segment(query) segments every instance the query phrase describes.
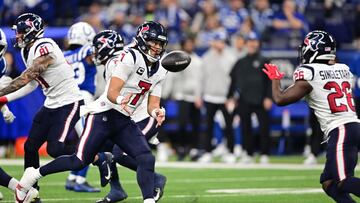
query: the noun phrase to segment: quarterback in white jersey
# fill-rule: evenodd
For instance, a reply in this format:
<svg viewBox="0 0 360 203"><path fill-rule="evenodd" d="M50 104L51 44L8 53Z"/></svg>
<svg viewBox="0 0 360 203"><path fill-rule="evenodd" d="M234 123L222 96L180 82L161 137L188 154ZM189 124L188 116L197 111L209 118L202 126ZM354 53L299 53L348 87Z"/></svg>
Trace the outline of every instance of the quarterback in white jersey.
<svg viewBox="0 0 360 203"><path fill-rule="evenodd" d="M325 193L337 202L355 202L349 194L350 193L360 197L360 179L354 176L354 170L356 166L360 140L360 124L355 112L354 102L352 96L352 84L353 76L346 64L335 63L336 53L336 45L335 41L331 35L324 31L316 30L307 34L301 46L300 55L301 64L295 71L293 76L295 81L293 85L284 90L280 89L280 80L284 74L279 71L276 65L272 64L266 64L263 70L272 81L272 93L274 101L279 105L286 105L297 101L304 97L310 106L314 111L323 132L327 135L326 164L320 178L320 182Z"/></svg>
<svg viewBox="0 0 360 203"><path fill-rule="evenodd" d="M46 98L44 105L35 116L28 138L24 146L25 156L25 168L32 167L39 168L39 159L38 150L43 143L47 141L47 151L50 156L55 157L65 154L72 154L76 149L76 145L69 145L65 144L66 139L75 124L79 119L79 108L83 103L82 96L74 78L74 74L70 66L66 61L58 45L51 39L47 38L43 38L44 28L43 20L37 15L30 13L26 13L19 16L16 20L13 26L16 36L16 40L15 47L21 48L21 54L26 67L20 76L16 78L7 86L0 90L0 100L8 102L21 97L33 91L39 84L41 87ZM26 197L26 195L16 196L17 201L22 202Z"/></svg>

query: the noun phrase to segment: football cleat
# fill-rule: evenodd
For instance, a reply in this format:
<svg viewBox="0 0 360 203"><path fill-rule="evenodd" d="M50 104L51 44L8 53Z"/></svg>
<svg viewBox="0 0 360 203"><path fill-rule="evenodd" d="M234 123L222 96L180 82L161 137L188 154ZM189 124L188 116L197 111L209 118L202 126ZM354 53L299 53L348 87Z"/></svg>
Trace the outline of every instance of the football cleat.
<svg viewBox="0 0 360 203"><path fill-rule="evenodd" d="M4 199L3 198L3 195L0 191L0 200Z"/></svg>
<svg viewBox="0 0 360 203"><path fill-rule="evenodd" d="M124 200L128 197L127 193L121 188L122 189L114 189L112 188L108 194L104 198L97 201L95 202L98 203L109 203L118 202Z"/></svg>
<svg viewBox="0 0 360 203"><path fill-rule="evenodd" d="M109 182L111 178L112 173L111 168L111 164L113 160L113 155L110 153L106 152L102 152L98 154L99 156L99 160L96 162L98 163L97 165L99 168L101 184L102 187L105 187Z"/></svg>
<svg viewBox="0 0 360 203"><path fill-rule="evenodd" d="M81 184L77 183L74 186L73 191L78 192L86 192L91 193L100 192L100 189L98 188L96 188L92 186L87 182L85 182Z"/></svg>
<svg viewBox="0 0 360 203"><path fill-rule="evenodd" d="M166 177L160 174L155 173L155 181L154 196L154 200L157 202L161 199L164 193L164 190L167 179Z"/></svg>
<svg viewBox="0 0 360 203"><path fill-rule="evenodd" d="M74 187L76 184L75 180L67 180L69 179L66 180L65 189L68 190L73 191L74 189Z"/></svg>
<svg viewBox="0 0 360 203"><path fill-rule="evenodd" d="M39 192L35 188L31 188L28 192L20 191L23 189L19 184L16 188L15 193L15 202L18 203L30 203L35 202L36 199L39 199Z"/></svg>

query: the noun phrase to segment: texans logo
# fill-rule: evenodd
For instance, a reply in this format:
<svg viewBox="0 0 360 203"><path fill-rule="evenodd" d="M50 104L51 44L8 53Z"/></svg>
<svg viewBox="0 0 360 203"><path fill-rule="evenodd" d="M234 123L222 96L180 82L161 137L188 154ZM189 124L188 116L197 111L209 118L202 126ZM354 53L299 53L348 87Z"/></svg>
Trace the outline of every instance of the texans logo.
<svg viewBox="0 0 360 203"><path fill-rule="evenodd" d="M41 24L39 20L40 19L34 19L36 20L32 21L29 19L27 19L24 23L28 26L32 28L34 27L36 30L40 30L40 24Z"/></svg>
<svg viewBox="0 0 360 203"><path fill-rule="evenodd" d="M111 34L111 36L107 38L106 38L103 36L98 39L98 41L99 41L104 45L102 46L107 46L109 48L114 48L115 46L115 40L109 39L112 38L114 34Z"/></svg>
<svg viewBox="0 0 360 203"><path fill-rule="evenodd" d="M324 36L322 33L315 33L313 37L311 38L305 38L304 42L307 46L311 48L312 51L317 51L319 47L318 48L319 44L325 44L325 42L321 40L325 37Z"/></svg>
<svg viewBox="0 0 360 203"><path fill-rule="evenodd" d="M149 26L148 25L143 27L142 27L140 31L142 33L149 30Z"/></svg>

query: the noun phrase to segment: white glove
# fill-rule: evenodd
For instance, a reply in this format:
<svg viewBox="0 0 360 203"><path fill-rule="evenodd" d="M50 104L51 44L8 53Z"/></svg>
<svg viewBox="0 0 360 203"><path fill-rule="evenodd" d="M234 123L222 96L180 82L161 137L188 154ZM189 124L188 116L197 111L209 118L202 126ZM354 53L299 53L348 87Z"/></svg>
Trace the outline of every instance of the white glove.
<svg viewBox="0 0 360 203"><path fill-rule="evenodd" d="M4 121L7 123L12 123L16 117L14 115L9 109L6 105L1 109L2 115L3 113Z"/></svg>

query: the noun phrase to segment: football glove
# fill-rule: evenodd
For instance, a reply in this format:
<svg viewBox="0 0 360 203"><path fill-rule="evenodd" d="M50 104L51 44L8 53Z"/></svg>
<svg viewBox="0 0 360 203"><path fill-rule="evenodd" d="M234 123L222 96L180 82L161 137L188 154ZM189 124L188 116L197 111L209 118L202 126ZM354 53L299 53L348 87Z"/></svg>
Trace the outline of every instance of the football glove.
<svg viewBox="0 0 360 203"><path fill-rule="evenodd" d="M279 71L277 66L274 64L264 64L265 68L262 69L264 73L268 76L270 80L281 80L285 74L284 73Z"/></svg>

